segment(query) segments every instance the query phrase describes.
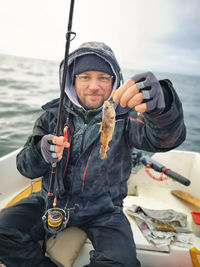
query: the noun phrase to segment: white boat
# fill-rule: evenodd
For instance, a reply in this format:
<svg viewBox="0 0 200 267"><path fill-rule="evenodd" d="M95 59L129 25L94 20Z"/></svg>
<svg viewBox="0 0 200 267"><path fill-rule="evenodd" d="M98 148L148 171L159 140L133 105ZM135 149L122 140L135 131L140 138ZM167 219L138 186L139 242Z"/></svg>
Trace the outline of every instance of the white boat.
<svg viewBox="0 0 200 267"><path fill-rule="evenodd" d="M192 224L192 220L191 211L200 212L200 208L192 204L186 202L171 194L171 190L182 190L192 195L197 198L200 196L200 153L173 150L169 152L154 154L152 158L178 173L188 178L192 183L187 187L171 179L160 182L150 179L143 166L137 172L131 175L128 184L128 195L125 199L124 204L124 211L130 221L136 245L138 258L144 267L167 267L171 266L180 267L200 266L195 264L194 257L198 262L198 256L194 256L192 261L189 249L172 245L158 248L146 240L136 223L134 218L126 212L126 208L136 205L151 209L173 209L176 211L181 212L187 215L188 226L191 230ZM60 232L55 239L50 239L47 243L47 252L59 265L67 267L71 266L76 267L81 267L89 263L89 252L93 247L83 232L75 228L71 228ZM34 190L38 190L40 183L40 178L34 180L34 182L20 175L16 168L16 157L18 150L0 158L0 209L12 204L17 201L19 197L23 197L30 193ZM193 244L190 245L200 251L200 237L192 233ZM152 169L153 175L157 175Z"/></svg>

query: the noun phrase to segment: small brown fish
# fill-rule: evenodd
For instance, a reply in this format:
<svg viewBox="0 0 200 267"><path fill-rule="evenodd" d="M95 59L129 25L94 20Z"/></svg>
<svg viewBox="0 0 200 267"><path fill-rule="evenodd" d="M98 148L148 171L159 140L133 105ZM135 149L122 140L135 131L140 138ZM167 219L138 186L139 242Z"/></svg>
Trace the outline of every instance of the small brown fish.
<svg viewBox="0 0 200 267"><path fill-rule="evenodd" d="M103 159L107 157L107 155L106 153L109 148L109 146L108 145L112 138L114 132L115 126L115 112L114 108L113 103L109 102L110 101L105 101L103 105L102 116L102 121L100 124L99 122L100 128L99 132L101 133L100 140L101 146L99 151L101 159Z"/></svg>

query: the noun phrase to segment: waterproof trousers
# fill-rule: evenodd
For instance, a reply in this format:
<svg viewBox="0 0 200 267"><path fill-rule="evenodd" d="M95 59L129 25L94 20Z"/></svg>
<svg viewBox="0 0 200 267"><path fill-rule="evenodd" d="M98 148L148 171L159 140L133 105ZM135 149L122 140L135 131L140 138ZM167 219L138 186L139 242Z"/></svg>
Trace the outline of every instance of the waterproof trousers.
<svg viewBox="0 0 200 267"><path fill-rule="evenodd" d="M44 257L41 247L38 241L43 239L44 233L43 225L41 220L44 213L45 202L44 202L43 198L37 196L34 193L31 197L24 199L13 206L5 209L0 213L0 262L4 263L8 267L48 267L53 267L57 266L48 257Z"/></svg>
<svg viewBox="0 0 200 267"><path fill-rule="evenodd" d="M98 217L93 220L85 225L80 227L86 232L88 237L91 241L93 245L94 249L90 253L90 263L87 267L137 267L141 266L139 262L136 257L136 249L134 241L133 236L129 222L123 212L121 208L117 208L114 212L105 214Z"/></svg>
<svg viewBox="0 0 200 267"><path fill-rule="evenodd" d="M13 206L3 210L0 214L0 262L4 263L7 267L53 267L58 266L48 258L44 256L40 244L37 242L42 239L44 235L43 223L41 218L44 213L44 208L45 204L43 198L33 194L32 196L19 202ZM93 245L94 250L90 252L90 262L89 267L139 267L140 264L136 257L136 251L129 222L120 208L110 213L103 214L85 223L78 226L86 232ZM66 251L68 245L66 243Z"/></svg>

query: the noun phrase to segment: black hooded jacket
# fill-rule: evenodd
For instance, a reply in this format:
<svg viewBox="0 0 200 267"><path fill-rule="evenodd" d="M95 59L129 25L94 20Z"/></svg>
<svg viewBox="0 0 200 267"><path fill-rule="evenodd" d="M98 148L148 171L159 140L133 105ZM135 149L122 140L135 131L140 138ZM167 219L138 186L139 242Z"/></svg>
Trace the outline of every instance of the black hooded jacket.
<svg viewBox="0 0 200 267"><path fill-rule="evenodd" d="M115 104L116 118L116 122L114 134L109 146L106 159L101 160L99 155L100 143L99 123L101 122L102 116L101 108L95 112L83 110L83 117L76 110L82 108L78 102L73 86L73 80L69 72L67 76L66 94L62 123L63 128L68 116L69 121L68 140L70 143L70 148L64 150L63 157L58 166L58 199L57 206L64 208L67 202L69 207L73 207L75 203L79 205L79 211L71 217L73 224L77 224L85 222L90 218L97 216L103 213L113 211L115 207L123 204L123 200L127 194L127 180L130 176L132 165L132 150L135 148L153 152L164 152L177 147L184 141L186 133L183 117L182 105L170 81L166 80L160 81L161 86L171 95L172 101L167 111L159 115L156 113L146 113L138 115L136 111L127 107L123 109L118 103ZM17 157L17 167L21 174L29 178L34 178L42 176L43 181L42 190L42 196L46 195L51 165L45 162L40 151L40 146L41 138L47 134L56 134L56 129L57 117L59 100L57 98L43 106L44 112L36 122L32 134L28 139L24 147ZM89 53L95 53L107 60L111 67L115 75L115 82L112 88L116 89L119 86L122 79L120 68L111 49L102 43L91 42L84 44L70 55L69 62L69 70L77 56ZM90 120L86 120L87 117L91 117ZM62 74L62 63L60 72Z"/></svg>

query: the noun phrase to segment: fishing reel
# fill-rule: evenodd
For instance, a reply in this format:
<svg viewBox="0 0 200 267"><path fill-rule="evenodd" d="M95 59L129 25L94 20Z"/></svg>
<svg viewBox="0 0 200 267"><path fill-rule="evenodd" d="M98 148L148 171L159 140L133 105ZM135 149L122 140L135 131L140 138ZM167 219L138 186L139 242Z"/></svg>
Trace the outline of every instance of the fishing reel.
<svg viewBox="0 0 200 267"><path fill-rule="evenodd" d="M69 212L67 209L67 214L65 210L58 208L49 208L42 217L43 224L46 231L52 234L56 234L61 231L65 228L68 222L69 218Z"/></svg>
<svg viewBox="0 0 200 267"><path fill-rule="evenodd" d="M79 204L75 204L73 208L70 208L65 211L64 209L54 207L47 210L43 216L42 215L42 219L45 230L51 234L56 234L65 229L67 224L69 220L70 214L69 216L70 211L78 212L79 208Z"/></svg>

